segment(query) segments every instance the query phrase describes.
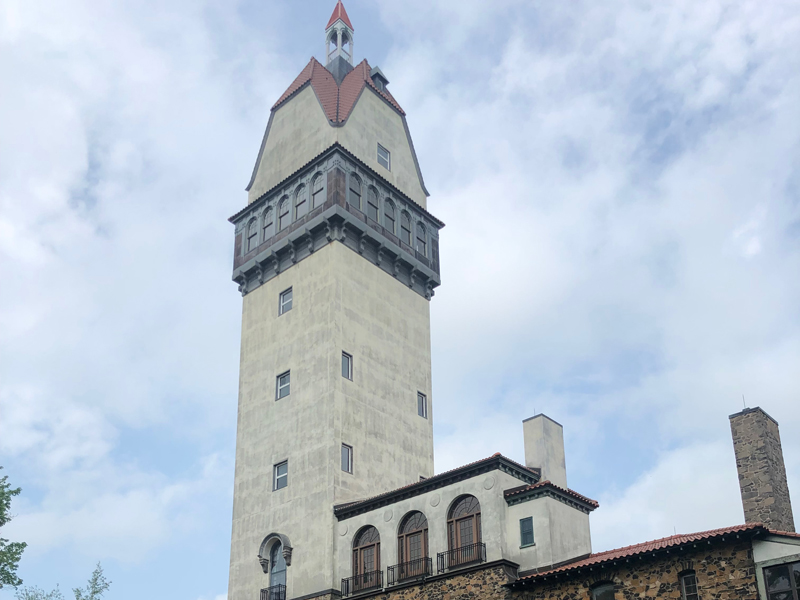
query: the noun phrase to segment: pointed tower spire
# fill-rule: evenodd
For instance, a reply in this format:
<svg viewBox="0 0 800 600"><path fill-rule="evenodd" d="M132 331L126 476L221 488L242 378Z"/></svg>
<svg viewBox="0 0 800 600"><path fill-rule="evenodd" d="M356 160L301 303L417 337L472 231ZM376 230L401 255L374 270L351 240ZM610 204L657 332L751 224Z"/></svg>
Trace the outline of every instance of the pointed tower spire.
<svg viewBox="0 0 800 600"><path fill-rule="evenodd" d="M326 66L340 84L343 78L353 67L353 51L354 29L341 0L337 0L337 3L326 27Z"/></svg>

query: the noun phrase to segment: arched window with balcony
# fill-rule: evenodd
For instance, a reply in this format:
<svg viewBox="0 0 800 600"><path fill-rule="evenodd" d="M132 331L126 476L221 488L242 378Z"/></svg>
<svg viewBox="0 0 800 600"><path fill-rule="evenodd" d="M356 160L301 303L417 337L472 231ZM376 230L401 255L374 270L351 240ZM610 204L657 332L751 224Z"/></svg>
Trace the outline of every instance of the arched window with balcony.
<svg viewBox="0 0 800 600"><path fill-rule="evenodd" d="M398 581L409 578L430 575L431 570L428 549L428 524L427 519L423 513L418 511L414 511L407 514L401 522L398 534L398 552L399 564L395 575Z"/></svg>
<svg viewBox="0 0 800 600"><path fill-rule="evenodd" d="M353 574L350 593L370 589L382 586L382 582L380 562L380 536L378 530L373 526L366 526L359 531L354 538L352 560Z"/></svg>
<svg viewBox="0 0 800 600"><path fill-rule="evenodd" d="M278 541L271 546L270 552L269 597L265 600L285 600L286 596L286 561L283 552L283 547L282 542Z"/></svg>
<svg viewBox="0 0 800 600"><path fill-rule="evenodd" d="M392 201L387 198L384 203L384 218L383 227L387 230L394 235L396 235L395 226L395 207Z"/></svg>
<svg viewBox="0 0 800 600"><path fill-rule="evenodd" d="M265 240L269 239L273 234L274 221L273 216L273 211L271 207L266 209L264 213L262 221L263 235L262 239Z"/></svg>
<svg viewBox="0 0 800 600"><path fill-rule="evenodd" d="M290 223L290 203L288 197L284 196L280 201L278 209L278 230L281 231L285 229Z"/></svg>
<svg viewBox="0 0 800 600"><path fill-rule="evenodd" d="M423 223L418 222L416 228L416 251L425 256L427 256L427 234L426 229Z"/></svg>
<svg viewBox="0 0 800 600"><path fill-rule="evenodd" d="M318 173L313 178L311 187L312 201L312 210L320 206L324 203L324 182L322 174Z"/></svg>
<svg viewBox="0 0 800 600"><path fill-rule="evenodd" d="M247 226L247 230L246 237L247 235L246 252L248 253L253 250L258 246L258 227L256 219L252 219Z"/></svg>
<svg viewBox="0 0 800 600"><path fill-rule="evenodd" d="M456 499L449 511L447 523L448 539L447 568L458 565L476 562L483 562L485 558L485 547L482 543L481 520L481 510L479 500L469 494Z"/></svg>
<svg viewBox="0 0 800 600"><path fill-rule="evenodd" d="M411 246L411 219L409 213L403 211L401 215L401 222L400 235L401 241L405 243L406 245Z"/></svg>
<svg viewBox="0 0 800 600"><path fill-rule="evenodd" d="M307 214L309 209L308 200L307 189L305 185L299 185L295 192L295 220L299 219Z"/></svg>
<svg viewBox="0 0 800 600"><path fill-rule="evenodd" d="M349 178L349 185L348 202L355 208L361 210L361 206L362 184L360 178L354 173L352 173Z"/></svg>

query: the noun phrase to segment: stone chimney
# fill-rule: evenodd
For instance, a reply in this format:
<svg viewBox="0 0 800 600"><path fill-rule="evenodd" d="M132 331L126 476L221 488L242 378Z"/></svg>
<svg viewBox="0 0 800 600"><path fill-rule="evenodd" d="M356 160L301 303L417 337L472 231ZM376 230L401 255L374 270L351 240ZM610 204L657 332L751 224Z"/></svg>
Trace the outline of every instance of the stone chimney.
<svg viewBox="0 0 800 600"><path fill-rule="evenodd" d="M794 523L780 438L778 423L759 407L751 409L746 409L730 416L730 422L745 518L746 523L760 522L771 529L791 532L795 531Z"/></svg>
<svg viewBox="0 0 800 600"><path fill-rule="evenodd" d="M543 414L539 414L523 421L523 430L526 467L541 469L541 481L548 480L561 487L567 488L567 482L563 433L563 426Z"/></svg>

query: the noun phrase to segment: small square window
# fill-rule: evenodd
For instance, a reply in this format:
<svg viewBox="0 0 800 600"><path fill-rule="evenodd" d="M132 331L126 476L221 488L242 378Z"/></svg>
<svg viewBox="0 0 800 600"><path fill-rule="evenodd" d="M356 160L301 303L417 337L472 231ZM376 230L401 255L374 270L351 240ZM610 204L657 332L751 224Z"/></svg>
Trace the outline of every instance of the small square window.
<svg viewBox="0 0 800 600"><path fill-rule="evenodd" d="M427 396L419 391L418 393L418 415L427 419L428 415L428 411Z"/></svg>
<svg viewBox="0 0 800 600"><path fill-rule="evenodd" d="M342 444L341 455L341 465L342 471L352 474L353 472L353 448L345 444Z"/></svg>
<svg viewBox="0 0 800 600"><path fill-rule="evenodd" d="M279 400L289 395L290 393L290 370L277 377L276 388L276 400Z"/></svg>
<svg viewBox="0 0 800 600"><path fill-rule="evenodd" d="M342 376L347 379L352 380L353 378L353 357L343 351L342 356Z"/></svg>
<svg viewBox="0 0 800 600"><path fill-rule="evenodd" d="M293 291L291 287L280 294L279 299L279 315L282 315L292 309Z"/></svg>
<svg viewBox="0 0 800 600"><path fill-rule="evenodd" d="M287 487L288 483L288 461L284 461L275 465L274 466L274 474L273 491L275 491Z"/></svg>
<svg viewBox="0 0 800 600"><path fill-rule="evenodd" d="M377 150L377 155L378 163L385 168L391 172L391 156L390 152L379 144L378 143Z"/></svg>
<svg viewBox="0 0 800 600"><path fill-rule="evenodd" d="M534 545L534 534L532 517L528 517L520 520L520 540L521 538L520 546L523 547Z"/></svg>

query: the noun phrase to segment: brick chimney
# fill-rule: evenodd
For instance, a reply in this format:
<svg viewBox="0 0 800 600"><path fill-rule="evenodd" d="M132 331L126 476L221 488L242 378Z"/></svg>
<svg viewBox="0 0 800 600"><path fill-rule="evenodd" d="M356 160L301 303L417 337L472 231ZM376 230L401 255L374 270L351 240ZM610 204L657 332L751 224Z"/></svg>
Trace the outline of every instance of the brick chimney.
<svg viewBox="0 0 800 600"><path fill-rule="evenodd" d="M759 407L748 409L729 416L745 518L746 523L760 522L771 529L791 532L795 531L794 523L780 438L778 423Z"/></svg>

